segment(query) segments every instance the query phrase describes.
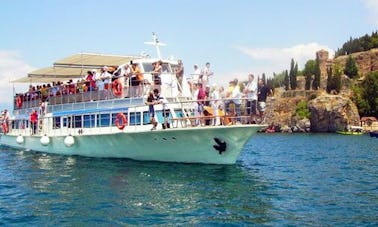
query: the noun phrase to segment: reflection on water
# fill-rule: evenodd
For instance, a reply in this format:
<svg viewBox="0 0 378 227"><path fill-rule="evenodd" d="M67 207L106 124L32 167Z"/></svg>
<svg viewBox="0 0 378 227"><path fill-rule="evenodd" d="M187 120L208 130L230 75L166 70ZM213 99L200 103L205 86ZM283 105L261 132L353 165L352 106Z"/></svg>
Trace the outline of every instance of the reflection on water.
<svg viewBox="0 0 378 227"><path fill-rule="evenodd" d="M259 179L248 171L237 165L226 166L216 165L198 165L151 162L140 162L122 159L100 159L70 156L63 156L23 152L7 153L7 156L15 156L13 161L18 163L18 168L8 167L8 177L13 176L20 178L11 185L21 193L22 201L17 206L13 205L4 206L5 210L18 210L23 209L23 216L33 220L37 223L46 221L61 224L68 221L76 224L105 222L119 224L200 223L221 223L231 221L235 223L263 223L269 220L266 213L270 206L268 202L264 202L260 197L266 188ZM1 200L5 203L9 200L1 196Z"/></svg>

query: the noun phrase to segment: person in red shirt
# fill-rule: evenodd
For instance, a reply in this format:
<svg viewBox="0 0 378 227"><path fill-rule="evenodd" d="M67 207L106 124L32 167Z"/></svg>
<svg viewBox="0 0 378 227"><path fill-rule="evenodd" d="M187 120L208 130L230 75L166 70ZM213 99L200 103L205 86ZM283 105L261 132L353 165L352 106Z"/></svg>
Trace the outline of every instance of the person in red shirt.
<svg viewBox="0 0 378 227"><path fill-rule="evenodd" d="M38 114L37 110L34 109L30 116L30 120L32 128L32 134L36 134L38 121Z"/></svg>

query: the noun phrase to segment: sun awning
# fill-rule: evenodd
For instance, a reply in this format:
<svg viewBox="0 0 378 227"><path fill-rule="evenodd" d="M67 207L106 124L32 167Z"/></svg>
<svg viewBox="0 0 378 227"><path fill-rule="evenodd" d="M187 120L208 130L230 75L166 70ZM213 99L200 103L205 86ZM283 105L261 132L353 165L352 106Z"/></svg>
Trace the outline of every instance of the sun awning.
<svg viewBox="0 0 378 227"><path fill-rule="evenodd" d="M48 83L60 81L67 81L71 79L75 79L82 78L86 75L87 71L91 69L99 69L104 66L117 66L122 64L129 63L131 60L141 58L137 56L131 56L109 55L101 54L79 53L80 54L75 54L55 62L52 67L48 67L39 69L31 72L25 77L14 80L12 83Z"/></svg>
<svg viewBox="0 0 378 227"><path fill-rule="evenodd" d="M76 68L56 67L48 67L40 69L31 72L25 77L14 80L13 83L50 83L54 81L64 81L72 79L82 78L86 75L87 69L81 68Z"/></svg>
<svg viewBox="0 0 378 227"><path fill-rule="evenodd" d="M103 66L117 66L123 64L128 63L132 60L138 58L137 56L132 56L110 55L100 54L84 53L78 53L80 54L75 54L60 60L56 61L54 64L55 67L76 67L95 68L99 68Z"/></svg>

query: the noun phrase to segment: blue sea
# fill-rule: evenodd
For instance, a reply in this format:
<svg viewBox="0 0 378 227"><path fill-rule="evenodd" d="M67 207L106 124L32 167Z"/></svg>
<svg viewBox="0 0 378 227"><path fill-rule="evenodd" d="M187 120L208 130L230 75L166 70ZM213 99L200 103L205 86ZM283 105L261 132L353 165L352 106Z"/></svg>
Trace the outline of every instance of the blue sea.
<svg viewBox="0 0 378 227"><path fill-rule="evenodd" d="M378 139L367 136L348 136L333 134L258 134L249 141L235 165L213 165L143 162L121 159L104 159L54 155L16 150L0 146L0 225L11 226L109 226L149 225L232 226L378 226Z"/></svg>

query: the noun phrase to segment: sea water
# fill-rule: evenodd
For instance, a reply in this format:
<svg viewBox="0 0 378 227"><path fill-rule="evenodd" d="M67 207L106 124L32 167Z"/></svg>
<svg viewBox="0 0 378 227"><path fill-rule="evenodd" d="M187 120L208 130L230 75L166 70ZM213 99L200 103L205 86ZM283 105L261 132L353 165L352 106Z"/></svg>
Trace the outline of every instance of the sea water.
<svg viewBox="0 0 378 227"><path fill-rule="evenodd" d="M258 134L248 142L235 165L211 165L146 162L141 162L124 159L105 159L55 155L31 152L0 147L0 225L11 226L92 226L167 225L215 226L223 225L240 226L378 226L378 139L367 136L348 136L332 134Z"/></svg>

